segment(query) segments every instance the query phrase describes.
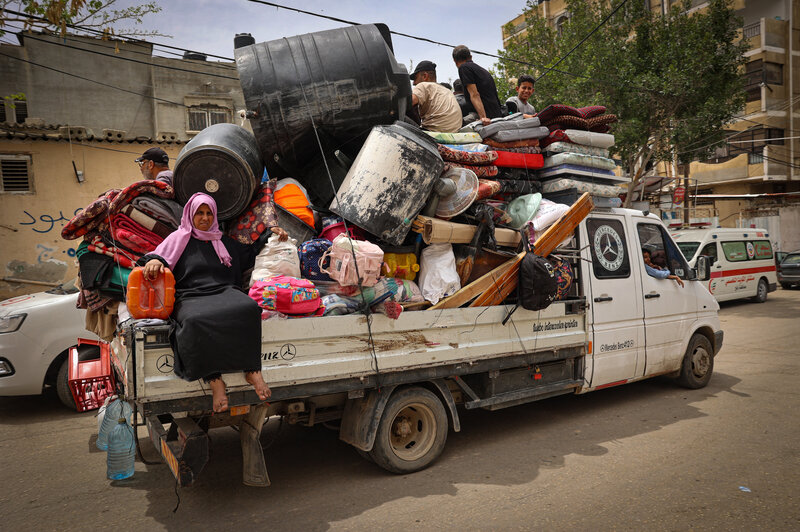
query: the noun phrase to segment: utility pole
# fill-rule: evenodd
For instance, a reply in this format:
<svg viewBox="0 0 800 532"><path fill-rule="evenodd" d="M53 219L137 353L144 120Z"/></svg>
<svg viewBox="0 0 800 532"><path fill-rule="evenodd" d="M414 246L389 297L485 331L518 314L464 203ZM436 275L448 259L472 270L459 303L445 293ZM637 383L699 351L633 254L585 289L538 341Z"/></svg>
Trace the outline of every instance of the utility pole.
<svg viewBox="0 0 800 532"><path fill-rule="evenodd" d="M686 163L684 166L684 177L683 182L684 192L683 215L683 222L684 228L688 228L690 224L690 220L689 203L690 199L689 180L689 175L690 163Z"/></svg>

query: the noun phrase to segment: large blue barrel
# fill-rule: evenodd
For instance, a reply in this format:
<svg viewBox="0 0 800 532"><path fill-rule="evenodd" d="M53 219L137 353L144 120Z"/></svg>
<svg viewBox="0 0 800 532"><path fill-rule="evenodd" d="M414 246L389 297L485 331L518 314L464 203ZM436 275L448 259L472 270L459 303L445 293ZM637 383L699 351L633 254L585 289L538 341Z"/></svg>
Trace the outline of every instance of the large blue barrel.
<svg viewBox="0 0 800 532"><path fill-rule="evenodd" d="M180 152L175 165L173 182L178 201L183 205L195 192L201 192L211 195L217 204L219 220L228 220L241 213L248 205L263 174L263 166L253 133L235 124L222 123L207 127L195 136Z"/></svg>
<svg viewBox="0 0 800 532"><path fill-rule="evenodd" d="M306 177L299 171L321 156L313 126L317 127L326 147L337 147L357 139L363 141L373 126L392 123L403 116L411 104L411 87L407 70L394 59L389 29L384 24L368 24L323 31L240 47L235 50L236 63L247 109L251 114L250 120L263 159L271 176L291 175L306 185L320 177ZM354 155L361 143L356 142Z"/></svg>

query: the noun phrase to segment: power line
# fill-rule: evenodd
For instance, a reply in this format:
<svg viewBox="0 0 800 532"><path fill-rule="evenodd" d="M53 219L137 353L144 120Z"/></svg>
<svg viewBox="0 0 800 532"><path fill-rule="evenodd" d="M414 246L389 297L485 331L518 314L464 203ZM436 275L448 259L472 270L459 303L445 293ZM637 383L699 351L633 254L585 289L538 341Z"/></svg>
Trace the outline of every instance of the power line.
<svg viewBox="0 0 800 532"><path fill-rule="evenodd" d="M601 22L578 43L563 56L559 59L553 67L554 68L560 64L564 60L607 22L620 8L626 4L628 0L622 0ZM536 80L537 81L549 73L551 69L547 68Z"/></svg>
<svg viewBox="0 0 800 532"><path fill-rule="evenodd" d="M187 52L202 53L209 57L213 57L227 61L234 62L233 58L203 52L150 41L129 36L120 36L119 39L127 41L144 43ZM34 15L5 8L0 9L1 10L16 15L52 24L47 18ZM84 26L71 24L66 24L67 27L103 36L108 36L107 32Z"/></svg>
<svg viewBox="0 0 800 532"><path fill-rule="evenodd" d="M26 63L42 68L57 72L61 74L77 78L86 81L110 88L162 102L183 107L189 107L184 104L145 94L109 84L51 67L0 52L0 56L2 56Z"/></svg>
<svg viewBox="0 0 800 532"><path fill-rule="evenodd" d="M66 44L38 38L31 35L26 35L25 37L33 40L81 51L110 58L114 59L127 61L154 67L203 75L208 76L239 81L238 77L227 76L220 74L210 73L166 65L161 65L154 63L112 54L107 54L100 52Z"/></svg>

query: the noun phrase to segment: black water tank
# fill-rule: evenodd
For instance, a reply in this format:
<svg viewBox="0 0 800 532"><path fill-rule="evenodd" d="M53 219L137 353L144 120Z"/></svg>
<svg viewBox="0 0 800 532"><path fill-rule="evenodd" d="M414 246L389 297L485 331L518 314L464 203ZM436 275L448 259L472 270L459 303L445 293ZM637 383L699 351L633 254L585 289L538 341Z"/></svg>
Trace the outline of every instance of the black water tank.
<svg viewBox="0 0 800 532"><path fill-rule="evenodd" d="M363 141L373 126L392 123L404 114L411 104L411 86L407 70L395 60L388 28L381 23L347 27L270 41L236 49L235 56L247 109L256 113L251 122L262 157L271 176L282 176L306 166L313 160L321 156L311 121L328 141L327 145L336 146L359 138ZM293 175L306 185L310 183L301 175Z"/></svg>
<svg viewBox="0 0 800 532"><path fill-rule="evenodd" d="M237 33L234 38L234 49L237 49L246 46L255 44L255 40L250 33Z"/></svg>
<svg viewBox="0 0 800 532"><path fill-rule="evenodd" d="M189 51L185 51L183 55L183 59L193 60L206 61L208 55L201 53Z"/></svg>
<svg viewBox="0 0 800 532"><path fill-rule="evenodd" d="M263 166L254 136L247 130L234 124L223 123L207 127L194 137L180 152L175 164L173 181L177 199L184 205L195 192L202 192L210 195L216 200L219 220L228 220L241 213L248 205L263 174Z"/></svg>

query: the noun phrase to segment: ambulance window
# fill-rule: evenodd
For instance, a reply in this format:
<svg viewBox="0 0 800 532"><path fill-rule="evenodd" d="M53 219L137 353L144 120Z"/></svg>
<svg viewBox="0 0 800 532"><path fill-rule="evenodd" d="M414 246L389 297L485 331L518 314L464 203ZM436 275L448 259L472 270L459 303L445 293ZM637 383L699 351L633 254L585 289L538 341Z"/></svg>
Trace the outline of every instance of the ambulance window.
<svg viewBox="0 0 800 532"><path fill-rule="evenodd" d="M627 249L627 241L622 223L618 220L595 218L587 220L587 229L592 258L593 273L597 279L610 279L625 278L630 276L630 264Z"/></svg>
<svg viewBox="0 0 800 532"><path fill-rule="evenodd" d="M649 223L640 223L637 227L641 248L650 251L651 262L663 269L667 269L678 276L684 278L689 270L686 260L683 254L674 242L669 238L664 230L660 225Z"/></svg>
<svg viewBox="0 0 800 532"><path fill-rule="evenodd" d="M712 242L703 247L699 255L702 255L710 257L710 265L716 263L718 258L717 251L717 247L715 242Z"/></svg>
<svg viewBox="0 0 800 532"><path fill-rule="evenodd" d="M767 259L773 258L773 254L771 245L770 241L766 240L758 240L753 242L754 248L754 260Z"/></svg>
<svg viewBox="0 0 800 532"><path fill-rule="evenodd" d="M748 261L748 256L745 242L738 241L736 242L722 242L721 244L723 253L728 261L733 262Z"/></svg>

